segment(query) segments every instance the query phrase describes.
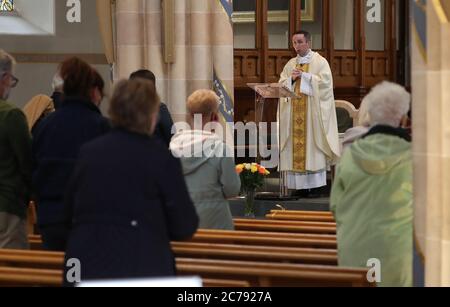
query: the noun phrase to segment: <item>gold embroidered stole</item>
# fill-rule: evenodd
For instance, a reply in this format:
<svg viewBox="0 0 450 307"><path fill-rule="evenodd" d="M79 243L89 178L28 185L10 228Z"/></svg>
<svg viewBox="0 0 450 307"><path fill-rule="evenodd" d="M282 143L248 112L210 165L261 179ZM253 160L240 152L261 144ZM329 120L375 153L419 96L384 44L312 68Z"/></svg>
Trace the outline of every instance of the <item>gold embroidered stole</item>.
<svg viewBox="0 0 450 307"><path fill-rule="evenodd" d="M301 77L295 83L295 87L294 91L301 99L292 99L292 121L293 157L293 172L306 173L306 153L307 123L307 95L302 94L300 90L301 88ZM298 64L295 69L300 69L305 72L309 72L309 64L302 65Z"/></svg>

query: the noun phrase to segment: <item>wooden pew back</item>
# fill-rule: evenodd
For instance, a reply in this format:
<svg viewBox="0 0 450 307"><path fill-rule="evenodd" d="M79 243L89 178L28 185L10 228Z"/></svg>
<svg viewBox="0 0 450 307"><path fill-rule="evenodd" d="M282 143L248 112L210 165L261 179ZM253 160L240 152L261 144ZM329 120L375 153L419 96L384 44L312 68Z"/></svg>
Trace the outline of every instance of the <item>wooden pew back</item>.
<svg viewBox="0 0 450 307"><path fill-rule="evenodd" d="M352 269L336 267L293 264L267 263L260 262L213 260L195 259L177 258L177 268L181 275L199 274L205 278L229 278L240 279L249 281L252 287L292 287L313 286L328 287L332 286L347 287L369 287L373 286L367 280L367 269Z"/></svg>
<svg viewBox="0 0 450 307"><path fill-rule="evenodd" d="M293 221L266 220L248 219L235 219L234 221L236 230L258 231L281 232L303 233L320 234L336 234L336 223L315 222Z"/></svg>
<svg viewBox="0 0 450 307"><path fill-rule="evenodd" d="M213 230L199 229L191 241L191 242L206 243L233 244L258 245L263 246L278 246L295 247L337 249L336 235L322 234L285 233L275 232L240 231L218 230ZM33 235L28 237L32 250L42 250L42 242L40 236Z"/></svg>
<svg viewBox="0 0 450 307"><path fill-rule="evenodd" d="M203 278L225 280L245 280L252 286L260 286L264 287L275 286L370 286L366 279L367 269L351 269L332 266L325 266L248 261L207 259L196 259L177 257L176 262L179 275L199 275ZM62 266L64 257L62 253L22 251L5 251L0 251L0 255L6 255L6 259L0 257L0 285L30 285L53 286L60 285L62 281L62 270L39 269L27 267L36 265L44 268L47 264L51 267L58 263Z"/></svg>

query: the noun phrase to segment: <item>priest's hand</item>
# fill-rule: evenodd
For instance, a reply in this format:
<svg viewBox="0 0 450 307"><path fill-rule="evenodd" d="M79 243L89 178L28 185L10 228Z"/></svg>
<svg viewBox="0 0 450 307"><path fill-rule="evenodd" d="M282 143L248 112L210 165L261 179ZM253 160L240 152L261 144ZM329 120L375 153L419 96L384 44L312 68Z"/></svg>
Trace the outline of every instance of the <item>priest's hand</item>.
<svg viewBox="0 0 450 307"><path fill-rule="evenodd" d="M292 79L294 82L298 80L298 79L302 77L303 71L303 70L294 69L292 73Z"/></svg>

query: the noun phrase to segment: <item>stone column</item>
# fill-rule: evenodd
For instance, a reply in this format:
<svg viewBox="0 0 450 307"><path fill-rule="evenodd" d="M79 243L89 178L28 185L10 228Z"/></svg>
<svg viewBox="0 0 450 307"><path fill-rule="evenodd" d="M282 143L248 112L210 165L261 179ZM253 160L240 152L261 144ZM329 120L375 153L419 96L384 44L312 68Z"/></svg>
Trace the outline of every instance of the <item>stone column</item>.
<svg viewBox="0 0 450 307"><path fill-rule="evenodd" d="M416 227L416 237L425 259L425 277L427 286L450 286L450 140L450 39L449 6L443 7L440 0L427 0L426 5L426 31L425 42L423 42L424 35L418 27L422 26L418 17L412 28L412 52L413 70L412 74L413 104L413 126L414 142L413 146L414 166L414 192Z"/></svg>

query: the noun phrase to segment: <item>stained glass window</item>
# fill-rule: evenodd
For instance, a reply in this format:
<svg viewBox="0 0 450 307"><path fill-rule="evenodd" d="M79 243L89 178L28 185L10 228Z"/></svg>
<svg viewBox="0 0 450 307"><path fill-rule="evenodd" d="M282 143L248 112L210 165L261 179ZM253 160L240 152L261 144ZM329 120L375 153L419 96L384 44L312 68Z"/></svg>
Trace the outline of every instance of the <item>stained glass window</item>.
<svg viewBox="0 0 450 307"><path fill-rule="evenodd" d="M3 12L10 12L14 11L14 0L0 0L0 11Z"/></svg>

